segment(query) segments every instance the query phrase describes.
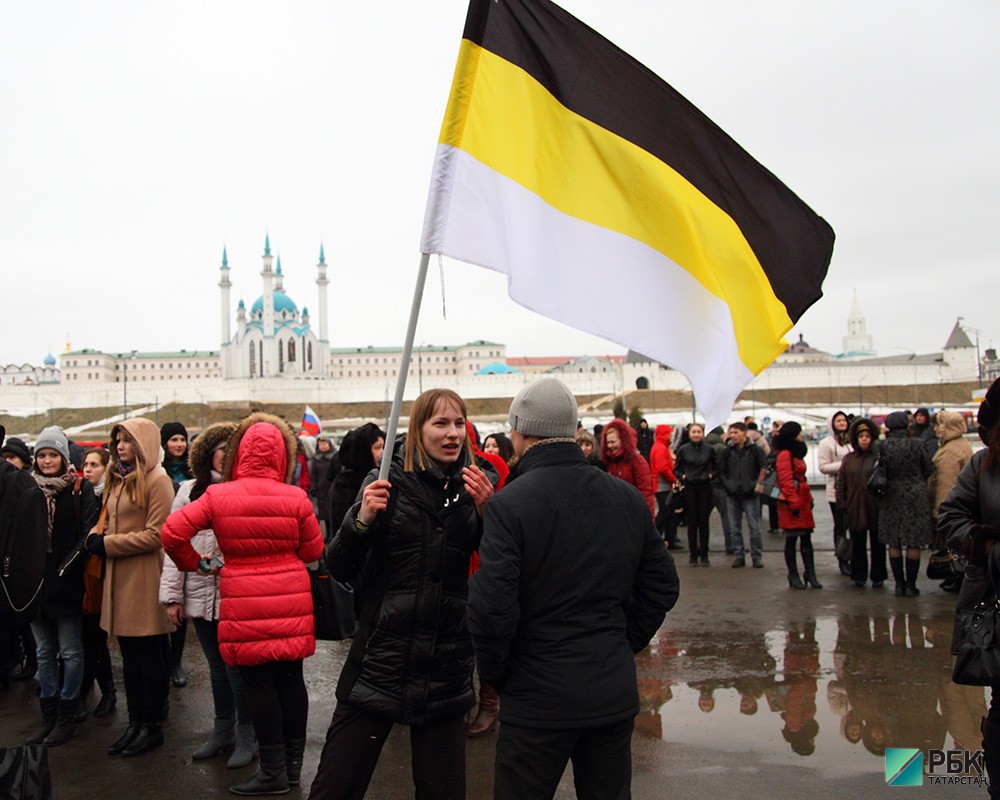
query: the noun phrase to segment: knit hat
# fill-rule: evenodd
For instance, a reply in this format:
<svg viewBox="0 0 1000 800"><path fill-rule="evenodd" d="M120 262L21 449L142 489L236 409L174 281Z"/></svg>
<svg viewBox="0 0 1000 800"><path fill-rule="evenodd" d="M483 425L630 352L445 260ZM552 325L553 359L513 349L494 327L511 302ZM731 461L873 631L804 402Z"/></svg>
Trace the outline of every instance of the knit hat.
<svg viewBox="0 0 1000 800"><path fill-rule="evenodd" d="M187 429L179 422L167 422L160 429L161 446L165 449L169 439L178 434L184 436L185 440L189 439Z"/></svg>
<svg viewBox="0 0 1000 800"><path fill-rule="evenodd" d="M50 449L54 450L60 454L68 466L71 462L70 457L68 440L61 428L55 426L44 428L35 444L35 452L36 454L43 449Z"/></svg>
<svg viewBox="0 0 1000 800"><path fill-rule="evenodd" d="M0 455L8 453L18 457L23 463L27 465L31 464L32 458L31 452L23 440L15 437L10 437L5 442L0 450Z"/></svg>
<svg viewBox="0 0 1000 800"><path fill-rule="evenodd" d="M792 442L796 440L798 436L802 431L801 425L794 421L790 421L783 424L775 436L773 442L776 449L789 449Z"/></svg>
<svg viewBox="0 0 1000 800"><path fill-rule="evenodd" d="M544 438L574 438L577 428L578 406L574 395L566 385L554 378L545 378L522 388L513 399L508 416L508 423L511 429L525 436Z"/></svg>
<svg viewBox="0 0 1000 800"><path fill-rule="evenodd" d="M980 438L986 442L990 430L1000 419L1000 377L989 388L978 410L977 417Z"/></svg>

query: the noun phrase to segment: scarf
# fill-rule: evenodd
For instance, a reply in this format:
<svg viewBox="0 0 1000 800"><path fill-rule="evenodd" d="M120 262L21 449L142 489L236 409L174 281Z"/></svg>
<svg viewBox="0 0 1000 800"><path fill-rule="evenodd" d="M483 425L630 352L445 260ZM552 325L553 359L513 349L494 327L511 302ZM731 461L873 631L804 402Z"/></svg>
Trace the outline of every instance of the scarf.
<svg viewBox="0 0 1000 800"><path fill-rule="evenodd" d="M70 465L64 474L55 476L47 476L37 473L32 474L35 480L45 497L47 509L47 530L49 541L49 551L51 551L51 540L55 510L55 498L69 486L73 486L78 476L74 468Z"/></svg>
<svg viewBox="0 0 1000 800"><path fill-rule="evenodd" d="M114 463L114 470L116 474L123 478L126 477L135 471L136 467L136 462L134 462L130 465L119 462Z"/></svg>

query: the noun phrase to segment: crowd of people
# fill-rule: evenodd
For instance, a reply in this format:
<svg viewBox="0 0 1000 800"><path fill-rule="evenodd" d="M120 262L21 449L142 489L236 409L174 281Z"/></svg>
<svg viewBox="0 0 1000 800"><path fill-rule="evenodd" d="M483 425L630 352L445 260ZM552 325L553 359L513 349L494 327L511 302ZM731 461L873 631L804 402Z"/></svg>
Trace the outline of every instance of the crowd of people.
<svg viewBox="0 0 1000 800"><path fill-rule="evenodd" d="M679 595L672 553L685 550L677 529L686 526L690 566L709 567L709 516L717 508L732 568L764 567L763 510L771 534L782 535L790 589L822 588L814 560L815 501L807 477L805 433L797 422L775 422L765 435L750 418L707 432L702 424L635 426L616 418L590 432L580 425L575 398L561 382L548 378L524 387L511 404L507 432L480 438L461 397L446 388L424 392L411 404L408 433L391 442L375 423L362 424L339 440L299 435L281 418L261 413L207 427L192 441L183 425L133 417L113 426L108 447L80 451L57 426L42 430L32 448L16 437L3 441L4 468L28 473L40 489L47 538L44 592L32 622L2 632L3 682L38 677L40 726L28 742L57 746L69 740L87 717L114 713L118 698L107 637L114 636L119 652L128 723L106 753L130 759L163 745L170 689L186 683L181 657L189 619L210 672L214 722L193 760L227 756L227 767L246 767L259 757L256 773L229 788L237 795L281 794L300 782L309 705L302 664L316 649L308 565L325 555L332 577L353 587L357 630L336 688L337 699L310 798L363 798L389 732L396 723L409 726L417 797L465 797L465 740L498 729L496 797L548 796L571 760L578 785L610 794L628 789L631 733L639 703L632 655L644 649ZM880 588L892 573L896 596L915 597L923 549L971 553L966 582L953 574L942 584L968 608L985 582L983 551L1000 533L994 522L1000 462L1000 427L988 412L1000 405L1000 389L993 387L979 416L986 449L973 458L962 415L945 411L893 412L882 423L836 411L817 449L841 572L858 587ZM1000 755L1000 700L995 696L982 733ZM101 694L91 712L88 701L96 682ZM382 459L390 459L387 480L378 479ZM876 472L885 486L872 492Z"/></svg>

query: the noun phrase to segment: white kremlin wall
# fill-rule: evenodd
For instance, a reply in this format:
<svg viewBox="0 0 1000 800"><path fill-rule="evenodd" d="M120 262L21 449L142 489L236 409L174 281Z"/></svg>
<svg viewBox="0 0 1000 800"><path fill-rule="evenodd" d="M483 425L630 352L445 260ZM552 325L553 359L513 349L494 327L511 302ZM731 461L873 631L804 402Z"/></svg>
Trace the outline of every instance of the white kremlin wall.
<svg viewBox="0 0 1000 800"><path fill-rule="evenodd" d="M128 381L127 398L129 407L171 403L274 402L302 404L383 401L394 396L394 379L348 379L275 377L252 379L207 379ZM892 359L840 360L806 363L774 364L752 382L749 388L762 392L774 389L825 387L842 390L846 398L865 394L865 387L910 385L929 386L976 379L975 350L970 353L948 352L948 360L909 363L905 356ZM122 407L124 386L120 383L97 383L84 385L0 386L0 409L15 414L39 413L50 408ZM634 389L643 377L651 390L688 391L689 383L681 373L649 363L624 363L611 373L552 373L579 395L600 395ZM445 385L467 398L512 397L523 386L541 377L536 372L501 375L424 376L423 388ZM417 397L422 382L416 375L407 382L405 400Z"/></svg>

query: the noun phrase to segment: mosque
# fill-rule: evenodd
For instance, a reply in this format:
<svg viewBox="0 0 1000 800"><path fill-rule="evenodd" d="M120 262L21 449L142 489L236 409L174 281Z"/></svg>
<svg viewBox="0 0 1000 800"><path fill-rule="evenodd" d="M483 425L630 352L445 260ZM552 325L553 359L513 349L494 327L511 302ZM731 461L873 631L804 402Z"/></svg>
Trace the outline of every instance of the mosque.
<svg viewBox="0 0 1000 800"><path fill-rule="evenodd" d="M313 330L308 309L303 306L300 312L296 302L284 292L281 259L272 257L269 235L266 235L260 275L262 280L262 294L253 302L248 311L242 298L238 303L236 313L236 331L232 332L231 322L230 291L232 287L227 253L224 247L220 269L221 329L220 363L223 379L241 378L294 377L320 378L328 375L330 354L328 335L327 296L328 278L324 250L320 244L316 282L318 294L318 334Z"/></svg>

